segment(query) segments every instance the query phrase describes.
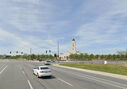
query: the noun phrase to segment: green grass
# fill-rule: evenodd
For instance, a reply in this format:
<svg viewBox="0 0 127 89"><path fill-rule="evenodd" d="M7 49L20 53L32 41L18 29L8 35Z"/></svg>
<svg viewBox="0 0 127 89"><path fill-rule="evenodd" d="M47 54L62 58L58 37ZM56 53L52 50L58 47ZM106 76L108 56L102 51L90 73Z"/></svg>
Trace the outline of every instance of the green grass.
<svg viewBox="0 0 127 89"><path fill-rule="evenodd" d="M111 73L123 75L127 75L127 66L120 65L112 64L105 64L107 65L101 64L61 64L59 65L73 67L78 68L92 70L99 71Z"/></svg>

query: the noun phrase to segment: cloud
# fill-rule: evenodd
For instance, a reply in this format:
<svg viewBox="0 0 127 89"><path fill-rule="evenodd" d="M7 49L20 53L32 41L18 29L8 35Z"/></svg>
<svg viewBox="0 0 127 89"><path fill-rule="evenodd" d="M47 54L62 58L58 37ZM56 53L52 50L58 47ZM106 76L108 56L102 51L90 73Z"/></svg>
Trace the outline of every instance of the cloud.
<svg viewBox="0 0 127 89"><path fill-rule="evenodd" d="M17 2L22 3L20 2L24 3L28 3L35 4L39 4L40 0L14 0L12 1Z"/></svg>
<svg viewBox="0 0 127 89"><path fill-rule="evenodd" d="M123 28L124 20L122 20L126 17L127 13L127 6L124 4L127 3L127 1L123 0L125 2L120 2L116 0L117 1L113 1L112 4L110 7L106 7L108 10L101 11L101 13L97 11L97 12L94 12L94 14L97 13L97 16L91 21L84 24L80 26L76 33L76 36L80 37L79 38L79 43L80 43L78 47L83 48L84 46L84 49L88 47L89 47L89 48L96 45L97 48L100 48L100 50L107 49L105 48L106 46L106 45L110 45L110 46L108 46L109 50L110 48L111 45L112 48L112 46L117 44L122 43L124 42L124 38L125 34L120 33L122 32L126 32L125 28L124 30ZM100 45L103 45L104 46L103 48L97 47ZM92 11L96 10L94 8L92 8L91 12ZM106 2L105 5L103 7L107 6L106 5ZM88 4L88 6L90 6L92 5ZM112 3L108 2L109 3L111 4ZM92 6L93 7L94 7L94 5ZM113 51L108 51L111 52Z"/></svg>
<svg viewBox="0 0 127 89"><path fill-rule="evenodd" d="M35 47L33 45L27 42L18 36L17 36L14 34L9 32L2 29L0 29L0 37L2 41L6 41L13 45L13 46L22 47ZM9 45L8 44L8 46L9 46Z"/></svg>
<svg viewBox="0 0 127 89"><path fill-rule="evenodd" d="M32 48L33 51L32 52L37 54L38 53L44 53L45 50L53 50L51 51L55 53L57 48L55 47L57 47L57 43L56 40L45 39L45 40L38 39L37 37L32 36L27 38L18 36L14 34L9 32L2 29L0 29L0 41L2 42L6 42L7 46L6 44L6 47L0 47L1 49L5 51L6 50L8 50L8 54L10 50L11 51L18 51L16 50L20 51L24 51L25 53L29 53L30 48Z"/></svg>
<svg viewBox="0 0 127 89"><path fill-rule="evenodd" d="M60 31L56 29L63 27L69 22L65 21L54 21L50 20L52 15L52 11L53 5L52 5L48 2L44 0L45 1L38 3L40 4L42 4L38 6L34 4L37 4L35 3L31 0L32 1L26 0L14 0L10 3L9 4L9 8L5 7L5 8L2 7L8 5L8 1L1 2L4 4L0 4L0 8L1 6L3 9L4 10L0 10L0 12L3 12L0 18L4 22L0 22L3 29L1 29L1 34L4 34L2 35L1 36L1 40L6 40L6 42L4 41L3 43L7 44L6 47L7 49L12 50L24 50L28 53L30 48L32 48L33 49L35 53L42 53L42 49L45 50L49 50L56 51L57 44L56 40L63 38L61 37L54 37L56 36L51 34ZM5 15L6 13L6 17ZM3 47L2 45L1 47ZM23 3L25 4L22 4ZM8 35L5 35L6 34Z"/></svg>
<svg viewBox="0 0 127 89"><path fill-rule="evenodd" d="M1 48L13 49L17 50L18 49L23 49L28 51L26 52L29 52L29 48L32 48L34 53L41 53L46 51L44 50L49 50L50 48L53 52L57 52L57 43L59 40L60 44L60 52L63 52L70 51L71 47L71 40L73 37L76 38L77 44L77 49L80 51L85 52L89 52L95 49L97 54L98 50L104 50L112 48L116 48L121 46L125 48L126 32L126 28L127 28L126 24L127 12L126 0L118 1L120 0L95 0L91 2L90 0L83 0L85 1L80 0L72 2L67 0L63 1L61 1L51 0L53 1L45 0L2 0L0 4L0 21L1 19L0 25L1 29L0 30L0 39L2 42L1 44L0 42Z"/></svg>
<svg viewBox="0 0 127 89"><path fill-rule="evenodd" d="M10 1L10 2L9 4L9 0L7 0L2 2L1 1L0 7L3 9L0 9L1 14L0 17L1 20L4 21L4 25L6 23L10 25L16 29L17 30L24 31L28 31L28 32L32 31L36 32L35 31L41 32L45 32L47 29L46 30L47 24L49 24L51 16L52 16L52 13L53 5L48 2L45 0L40 0L42 1L38 0L14 0ZM36 1L38 3L39 1L39 5L36 5ZM8 5L8 9L7 7Z"/></svg>
<svg viewBox="0 0 127 89"><path fill-rule="evenodd" d="M14 50L12 51L16 50L14 51L21 50L22 50L26 52L28 48L32 47L36 47L35 46L21 38L12 33L9 32L2 29L0 29L0 39L1 43L4 43L4 46L1 45L3 44L0 44L1 46L0 45L1 53L10 53L8 52Z"/></svg>
<svg viewBox="0 0 127 89"><path fill-rule="evenodd" d="M119 51L123 50L124 52L125 48L121 47L117 48L113 47L115 48L109 48L97 49L93 49L87 50L87 53L92 54L116 54L118 50Z"/></svg>

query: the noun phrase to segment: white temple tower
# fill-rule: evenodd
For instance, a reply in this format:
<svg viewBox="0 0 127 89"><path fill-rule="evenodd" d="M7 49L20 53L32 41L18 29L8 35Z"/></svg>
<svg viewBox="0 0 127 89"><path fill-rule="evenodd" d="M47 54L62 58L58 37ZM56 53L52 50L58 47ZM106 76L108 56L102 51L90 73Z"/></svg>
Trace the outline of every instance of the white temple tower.
<svg viewBox="0 0 127 89"><path fill-rule="evenodd" d="M61 53L59 57L62 59L60 60L68 60L69 55L74 54L81 54L79 53L81 52L77 51L76 46L76 42L74 38L72 40L72 48L70 52L62 53Z"/></svg>
<svg viewBox="0 0 127 89"><path fill-rule="evenodd" d="M72 48L71 53L76 53L77 52L76 47L76 42L74 38L72 40Z"/></svg>

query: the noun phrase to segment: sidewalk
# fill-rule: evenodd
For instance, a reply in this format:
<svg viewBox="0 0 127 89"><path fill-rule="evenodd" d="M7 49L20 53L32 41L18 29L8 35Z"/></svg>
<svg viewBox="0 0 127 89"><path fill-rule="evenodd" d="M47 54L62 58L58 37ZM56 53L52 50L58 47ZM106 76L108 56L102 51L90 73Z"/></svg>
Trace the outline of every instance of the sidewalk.
<svg viewBox="0 0 127 89"><path fill-rule="evenodd" d="M84 71L85 72L97 74L107 76L116 78L121 79L127 80L127 76L123 75L115 74L104 72L97 71L84 69L77 68L65 66L62 66L58 64L54 64L53 66L55 66L63 68L71 69L80 71Z"/></svg>

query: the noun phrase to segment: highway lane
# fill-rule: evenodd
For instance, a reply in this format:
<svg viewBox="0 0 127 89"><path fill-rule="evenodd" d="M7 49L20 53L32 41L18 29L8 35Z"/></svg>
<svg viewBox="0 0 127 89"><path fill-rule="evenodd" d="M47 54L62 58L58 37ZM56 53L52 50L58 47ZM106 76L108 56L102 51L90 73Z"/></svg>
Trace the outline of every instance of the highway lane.
<svg viewBox="0 0 127 89"><path fill-rule="evenodd" d="M105 76L88 73L75 70L68 69L56 67L51 65L52 66L48 66L52 69L53 73L53 76L50 78L38 78L33 74L32 69L37 65L43 65L43 63L37 62L18 61L7 61L1 62L0 60L0 73L1 71L0 78L0 89L127 89L127 81L125 80L118 79Z"/></svg>
<svg viewBox="0 0 127 89"><path fill-rule="evenodd" d="M89 73L79 71L68 69L62 68L51 66L51 67L54 72L54 76L60 77L61 78L67 81L71 84L78 89L126 89L127 85L127 81L114 78L110 77L103 76ZM37 63L33 63L33 65L37 65Z"/></svg>
<svg viewBox="0 0 127 89"><path fill-rule="evenodd" d="M26 80L22 74L20 73L22 73L19 68L18 63L19 62L7 62L3 64L6 64L4 65L8 67L5 67L1 68L5 70L3 71L2 72L0 75L0 89L29 89L29 86ZM4 69L5 68L7 69Z"/></svg>
<svg viewBox="0 0 127 89"><path fill-rule="evenodd" d="M54 75L54 72L53 75L51 78L46 77L48 78L40 78L38 79L35 75L31 74L34 72L31 71L35 66L31 64L25 63L23 65L24 67L23 68L25 72L26 73L28 73L25 75L29 75L29 79L30 78L33 85L34 89L72 89L72 88L72 87L66 84L64 80L64 82L62 81L61 83L61 81L56 78L58 77ZM73 88L73 89L77 89L75 88ZM36 65L38 65L37 63ZM38 87L37 85L38 83ZM31 79L32 78L34 79Z"/></svg>

